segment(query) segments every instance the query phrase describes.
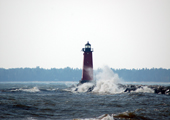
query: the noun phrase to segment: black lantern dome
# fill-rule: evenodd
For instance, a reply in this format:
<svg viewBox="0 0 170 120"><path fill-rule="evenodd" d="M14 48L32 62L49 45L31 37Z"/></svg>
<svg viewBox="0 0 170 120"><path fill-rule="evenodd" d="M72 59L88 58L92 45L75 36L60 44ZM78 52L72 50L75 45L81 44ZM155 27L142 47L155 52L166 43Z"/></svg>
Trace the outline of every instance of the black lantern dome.
<svg viewBox="0 0 170 120"><path fill-rule="evenodd" d="M82 48L82 51L87 52L93 52L93 49L91 49L91 43L90 45L89 41L85 44L85 48Z"/></svg>

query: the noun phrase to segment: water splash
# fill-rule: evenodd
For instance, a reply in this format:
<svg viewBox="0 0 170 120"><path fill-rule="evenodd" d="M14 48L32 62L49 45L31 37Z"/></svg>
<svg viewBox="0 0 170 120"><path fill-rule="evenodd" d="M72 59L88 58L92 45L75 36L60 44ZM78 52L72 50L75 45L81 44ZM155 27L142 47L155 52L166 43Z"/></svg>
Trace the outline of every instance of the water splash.
<svg viewBox="0 0 170 120"><path fill-rule="evenodd" d="M96 85L92 92L97 93L103 93L101 94L105 93L114 94L124 92L124 88L121 88L117 85L122 81L119 77L118 74L114 73L108 66L104 66L99 73L98 72L96 76L97 82L96 80Z"/></svg>
<svg viewBox="0 0 170 120"><path fill-rule="evenodd" d="M26 89L21 89L22 91L29 92L39 92L40 90L36 87L32 87L34 88Z"/></svg>
<svg viewBox="0 0 170 120"><path fill-rule="evenodd" d="M32 87L34 88L27 88L29 89L24 88L14 89L10 91L12 92L22 91L27 92L39 92L40 90L36 87Z"/></svg>
<svg viewBox="0 0 170 120"><path fill-rule="evenodd" d="M64 89L62 90L66 91L69 91L75 93L80 92L81 93L88 92L89 89L94 87L94 84L92 83L82 83L84 84L80 84L76 85L77 84L73 85L72 86L72 87Z"/></svg>
<svg viewBox="0 0 170 120"><path fill-rule="evenodd" d="M148 86L145 86L141 87L135 90L134 92L138 92L149 93L154 93L154 90L148 87Z"/></svg>
<svg viewBox="0 0 170 120"><path fill-rule="evenodd" d="M72 92L90 92L100 94L115 94L127 92L133 92L140 93L138 92L147 93L154 93L154 89L147 87L149 86L133 85L131 86L120 84L125 82L123 80L119 78L118 74L114 73L108 66L104 66L98 73L97 71L96 78L96 82L94 83L86 83L76 86L71 89Z"/></svg>
<svg viewBox="0 0 170 120"><path fill-rule="evenodd" d="M115 74L108 66L105 66L97 73L96 78L97 79L95 83L85 83L77 86L71 89L73 90L70 91L75 92L75 91L78 92L89 92L101 94L115 94L119 93L124 92L124 89L119 87L118 84L119 82L120 84L121 80L118 75L119 74Z"/></svg>
<svg viewBox="0 0 170 120"><path fill-rule="evenodd" d="M92 118L78 119L72 119L75 120L114 120L114 119L113 115L105 114L103 115L102 115L96 118Z"/></svg>

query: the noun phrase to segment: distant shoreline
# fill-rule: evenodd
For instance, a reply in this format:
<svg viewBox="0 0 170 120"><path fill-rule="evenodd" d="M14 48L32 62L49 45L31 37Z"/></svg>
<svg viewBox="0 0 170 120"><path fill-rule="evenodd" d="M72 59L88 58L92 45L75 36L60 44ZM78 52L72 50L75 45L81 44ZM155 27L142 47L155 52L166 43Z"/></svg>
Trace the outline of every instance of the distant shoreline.
<svg viewBox="0 0 170 120"><path fill-rule="evenodd" d="M76 84L80 81L15 81L9 82L11 81L5 82L0 81L1 84ZM120 84L125 84L129 85L127 84L134 85L151 85L166 86L170 86L170 82L120 82Z"/></svg>
<svg viewBox="0 0 170 120"><path fill-rule="evenodd" d="M82 75L82 71L81 69L77 69L71 68L70 67L58 69L54 68L50 69L45 69L37 67L38 68L18 68L8 69L0 68L0 82L31 82L38 81L43 82L50 81L48 82L69 81L77 81L77 82L81 79ZM170 82L170 69L157 68L149 69L138 69L140 70L132 69L133 70L125 69L115 69L111 68L111 69L114 73L118 75L118 77L124 81L125 82L142 82L146 83L151 82L156 82L160 83L164 82L166 83ZM99 70L94 70L94 76L96 77L97 74L103 70L101 69L97 69Z"/></svg>

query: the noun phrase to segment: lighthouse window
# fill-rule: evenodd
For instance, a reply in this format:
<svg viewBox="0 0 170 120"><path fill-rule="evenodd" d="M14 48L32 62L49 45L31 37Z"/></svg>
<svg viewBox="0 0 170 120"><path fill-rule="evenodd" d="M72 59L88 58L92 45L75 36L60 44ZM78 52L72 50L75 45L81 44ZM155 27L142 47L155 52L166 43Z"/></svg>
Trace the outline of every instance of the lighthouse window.
<svg viewBox="0 0 170 120"><path fill-rule="evenodd" d="M86 45L85 48L90 48L90 45Z"/></svg>

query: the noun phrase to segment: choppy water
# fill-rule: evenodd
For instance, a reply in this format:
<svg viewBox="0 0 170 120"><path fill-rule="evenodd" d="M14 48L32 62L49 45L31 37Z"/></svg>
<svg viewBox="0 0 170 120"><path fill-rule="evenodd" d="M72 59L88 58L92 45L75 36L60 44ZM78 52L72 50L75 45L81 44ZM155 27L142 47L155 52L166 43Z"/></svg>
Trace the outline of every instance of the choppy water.
<svg viewBox="0 0 170 120"><path fill-rule="evenodd" d="M121 89L118 93L117 89L112 90L112 92L107 92L112 89L105 89L109 86L104 85L104 83L100 83L98 87L91 92L85 92L83 88L77 92L70 88L71 84L72 85L76 83L62 82L54 83L0 83L0 120L8 120L12 119L21 120L53 120L51 119L60 120L69 120L77 118L85 119L90 118L96 118L104 114L109 114L109 117L116 120L121 119L125 120L126 119L149 120L147 119L156 120L170 120L170 95L155 94L151 91L149 92L147 88L146 91L141 91L139 90L135 92L127 93L121 92ZM105 92L101 91L105 90Z"/></svg>

